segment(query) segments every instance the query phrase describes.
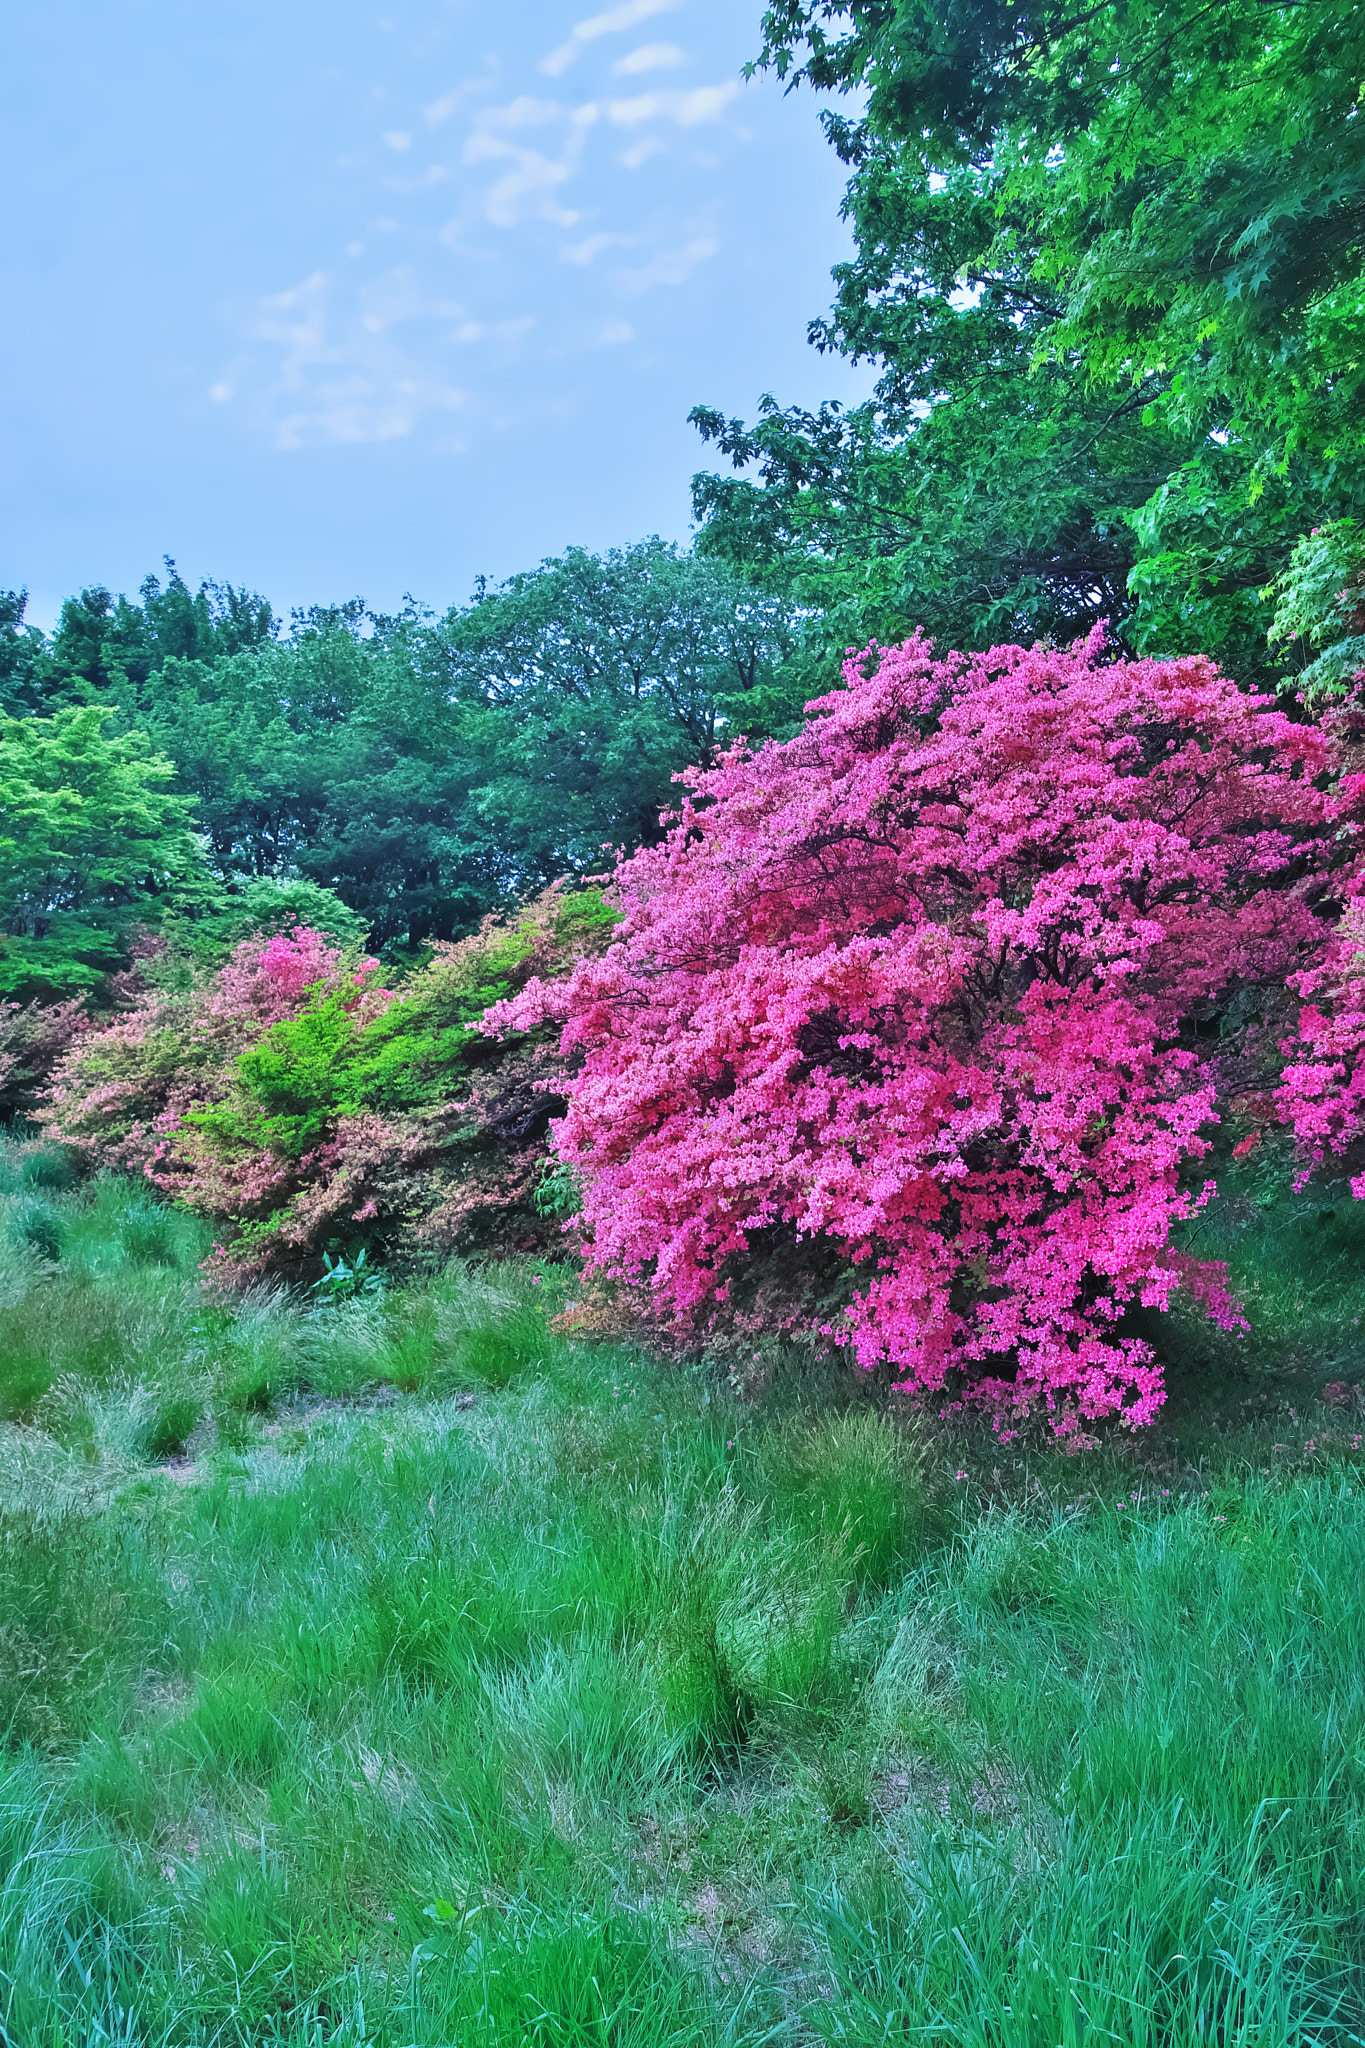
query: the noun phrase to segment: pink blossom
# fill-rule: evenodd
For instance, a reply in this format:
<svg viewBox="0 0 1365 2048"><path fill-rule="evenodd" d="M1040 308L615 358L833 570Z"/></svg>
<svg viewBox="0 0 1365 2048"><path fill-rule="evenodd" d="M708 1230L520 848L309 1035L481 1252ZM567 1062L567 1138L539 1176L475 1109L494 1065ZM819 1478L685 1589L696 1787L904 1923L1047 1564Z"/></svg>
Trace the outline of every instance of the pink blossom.
<svg viewBox="0 0 1365 2048"><path fill-rule="evenodd" d="M209 1009L210 1016L252 1015L266 1024L298 1013L309 993L321 985L333 985L340 979L342 956L319 931L301 925L288 932L277 933L263 946L258 938L239 945L219 973ZM361 962L360 976L377 966L377 961Z"/></svg>
<svg viewBox="0 0 1365 2048"><path fill-rule="evenodd" d="M684 1329L712 1320L764 1254L795 1274L819 1240L838 1251L854 1283L842 1333L861 1365L919 1393L946 1392L1015 1416L1039 1409L1064 1433L1105 1414L1147 1423L1164 1396L1151 1344L1124 1326L1129 1307L1166 1308L1182 1289L1225 1327L1241 1323L1221 1270L1174 1252L1170 1231L1209 1198L1184 1182L1215 1121L1215 1074L1186 1029L1190 1018L1244 985L1277 984L1320 950L1326 928L1311 891L1332 854L1331 740L1239 690L1205 661L1107 661L1099 633L1071 652L1009 648L937 658L923 639L851 657L842 689L813 704L801 735L695 773L664 841L619 862L614 886L625 918L615 943L560 984L535 983L488 1014L491 1031L559 1020L564 1052L580 1062L556 1145L583 1180L585 1256L606 1276L649 1285L662 1312Z"/></svg>

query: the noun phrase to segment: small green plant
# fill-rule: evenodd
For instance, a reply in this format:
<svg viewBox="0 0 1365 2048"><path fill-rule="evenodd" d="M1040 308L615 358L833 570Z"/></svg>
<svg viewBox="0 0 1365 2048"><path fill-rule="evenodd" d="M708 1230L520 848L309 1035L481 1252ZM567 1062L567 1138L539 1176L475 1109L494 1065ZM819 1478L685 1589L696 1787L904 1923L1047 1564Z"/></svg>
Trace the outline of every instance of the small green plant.
<svg viewBox="0 0 1365 2048"><path fill-rule="evenodd" d="M362 1248L350 1263L339 1257L334 1262L329 1254L323 1253L324 1272L310 1290L318 1306L329 1307L361 1299L377 1299L383 1295L386 1283L382 1275L368 1265L366 1250Z"/></svg>
<svg viewBox="0 0 1365 2048"><path fill-rule="evenodd" d="M580 1212L582 1207L582 1185L576 1170L566 1162L552 1160L546 1163L533 1194L534 1207L541 1216L557 1220L567 1220Z"/></svg>
<svg viewBox="0 0 1365 2048"><path fill-rule="evenodd" d="M822 1808L831 1825L846 1834L868 1825L873 1816L872 1803L867 1790L868 1767L866 1758L857 1751L846 1753L833 1746L833 1741L817 1764L815 1775L817 1794Z"/></svg>
<svg viewBox="0 0 1365 2048"><path fill-rule="evenodd" d="M166 1397L158 1408L147 1446L148 1455L155 1459L177 1457L184 1453L187 1441L201 1419L201 1402L192 1395Z"/></svg>

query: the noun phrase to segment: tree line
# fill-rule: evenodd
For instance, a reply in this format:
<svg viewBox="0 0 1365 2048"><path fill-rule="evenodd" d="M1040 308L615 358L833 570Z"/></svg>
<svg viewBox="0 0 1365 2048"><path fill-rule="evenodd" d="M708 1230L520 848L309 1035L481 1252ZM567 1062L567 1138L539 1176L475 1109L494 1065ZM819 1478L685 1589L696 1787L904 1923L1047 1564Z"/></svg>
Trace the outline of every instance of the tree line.
<svg viewBox="0 0 1365 2048"><path fill-rule="evenodd" d="M253 917L277 924L293 915L394 958L471 931L489 911L609 864L611 849L656 838L679 771L709 764L729 737L791 726L807 693L797 612L788 597L760 590L725 565L652 539L598 556L576 548L438 615L412 602L394 616L369 612L360 599L277 618L261 596L208 581L193 593L171 563L131 600L96 586L68 600L50 637L25 624L22 595L7 595L0 634L0 895L0 993L23 998L92 989L121 963L134 926L171 927L191 951L222 951Z"/></svg>

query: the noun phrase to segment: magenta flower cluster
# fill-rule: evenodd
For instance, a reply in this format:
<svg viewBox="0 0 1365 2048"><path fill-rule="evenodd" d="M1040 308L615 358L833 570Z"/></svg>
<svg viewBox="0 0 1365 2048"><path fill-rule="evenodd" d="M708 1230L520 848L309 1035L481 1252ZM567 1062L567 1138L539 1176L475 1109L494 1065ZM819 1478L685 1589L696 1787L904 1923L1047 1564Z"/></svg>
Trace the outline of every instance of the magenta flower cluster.
<svg viewBox="0 0 1365 2048"><path fill-rule="evenodd" d="M602 1275L651 1287L658 1307L685 1330L733 1310L756 1259L837 1253L851 1281L827 1334L908 1390L992 1408L1004 1423L1044 1411L1061 1433L1107 1415L1147 1423L1164 1398L1159 1363L1127 1317L1136 1305L1165 1308L1182 1288L1225 1328L1241 1321L1222 1272L1173 1250L1172 1229L1208 1199L1199 1166L1217 1119L1217 1073L1196 1027L1239 993L1331 970L1348 993L1350 1047L1365 1038L1365 971L1354 921L1332 936L1343 845L1334 737L1240 691L1204 660L1115 660L1100 631L1070 652L1008 647L939 659L922 639L849 658L843 689L814 704L800 736L753 752L740 745L690 784L663 842L621 861L615 887L625 919L611 948L489 1012L489 1028L511 1031L554 1019L577 1070L556 1146L583 1181L585 1255ZM1331 1144L1359 1114L1353 1057L1309 1018L1312 1075L1296 1068L1282 1113Z"/></svg>

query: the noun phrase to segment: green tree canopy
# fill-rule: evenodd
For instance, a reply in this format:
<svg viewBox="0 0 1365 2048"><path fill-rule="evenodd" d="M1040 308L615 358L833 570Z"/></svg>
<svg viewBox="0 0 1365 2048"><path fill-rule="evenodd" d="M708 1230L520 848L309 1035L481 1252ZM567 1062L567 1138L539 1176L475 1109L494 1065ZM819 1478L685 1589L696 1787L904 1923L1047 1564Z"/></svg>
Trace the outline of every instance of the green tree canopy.
<svg viewBox="0 0 1365 2048"><path fill-rule="evenodd" d="M0 711L20 715L39 707L42 695L41 675L46 649L45 639L40 629L26 622L27 591L0 591Z"/></svg>
<svg viewBox="0 0 1365 2048"><path fill-rule="evenodd" d="M127 710L170 659L211 661L268 642L279 629L267 600L246 590L206 581L192 594L170 557L165 557L166 585L153 574L143 579L137 604L100 586L91 586L64 602L53 638L34 665L34 685L48 703L113 702Z"/></svg>
<svg viewBox="0 0 1365 2048"><path fill-rule="evenodd" d="M1274 672L1263 593L1307 528L1363 509L1361 233L1365 232L1365 125L1359 104L1365 57L1365 7L1326 0L1235 0L1211 10L1192 0L1111 0L1081 9L1057 0L778 0L766 12L760 62L822 91L863 96L860 111L824 117L851 174L845 205L857 253L836 271L837 303L812 340L883 367L875 402L850 414L782 412L768 400L754 428L699 408L697 423L749 476L698 478L706 547L780 578L791 549L800 585L842 622L889 634L917 621L957 639L1072 632L1107 610L1136 649L1206 648L1251 680Z"/></svg>
<svg viewBox="0 0 1365 2048"><path fill-rule="evenodd" d="M28 998L94 990L107 973L122 964L128 929L205 899L212 893L202 847L193 831L191 804L170 789L176 770L139 732L114 733L109 708L91 706L60 711L51 717L0 718L0 996Z"/></svg>
<svg viewBox="0 0 1365 2048"><path fill-rule="evenodd" d="M800 711L790 666L795 644L791 608L784 599L763 593L725 566L652 539L598 557L575 548L447 615L427 638L422 655L480 765L474 809L491 841L527 867L504 878L510 888L600 866L603 842L636 844L657 837L659 810L673 801L672 777L686 766L710 764L718 745L739 731L760 732Z"/></svg>
<svg viewBox="0 0 1365 2048"><path fill-rule="evenodd" d="M138 604L89 591L67 605L51 642L22 648L26 686L48 705L115 704L121 725L145 731L175 767L177 791L194 800L227 909L199 919L198 939L228 927L249 883L300 884L335 893L376 946L405 949L467 933L487 911L537 891L560 874L590 874L603 864L603 846L653 837L679 770L705 762L737 729L762 732L798 716L804 688L791 607L784 597L761 593L723 564L650 540L599 557L575 548L439 616L411 604L395 617L371 614L359 599L295 614L288 633L277 632L267 605L222 585L144 582Z"/></svg>

